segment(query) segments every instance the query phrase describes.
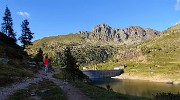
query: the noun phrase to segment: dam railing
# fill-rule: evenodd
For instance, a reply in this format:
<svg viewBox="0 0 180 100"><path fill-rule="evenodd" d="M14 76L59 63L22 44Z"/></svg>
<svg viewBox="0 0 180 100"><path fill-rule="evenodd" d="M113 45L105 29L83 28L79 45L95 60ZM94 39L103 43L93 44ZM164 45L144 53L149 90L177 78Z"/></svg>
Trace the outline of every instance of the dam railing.
<svg viewBox="0 0 180 100"><path fill-rule="evenodd" d="M121 70L83 70L82 72L88 76L90 78L106 78L118 76L122 74L124 72L123 69L119 69Z"/></svg>

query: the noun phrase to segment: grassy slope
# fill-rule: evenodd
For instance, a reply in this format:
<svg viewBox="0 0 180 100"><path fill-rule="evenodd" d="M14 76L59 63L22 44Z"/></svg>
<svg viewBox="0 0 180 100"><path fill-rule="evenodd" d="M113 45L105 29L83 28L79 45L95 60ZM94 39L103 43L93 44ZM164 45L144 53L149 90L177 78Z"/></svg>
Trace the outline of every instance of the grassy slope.
<svg viewBox="0 0 180 100"><path fill-rule="evenodd" d="M21 81L21 80L26 78L28 77L32 77L33 75L32 71L25 69L27 68L22 68L18 66L18 67L14 65L10 64L6 65L1 65L0 70L0 78L1 82L0 83L0 87L3 86L5 86L12 83Z"/></svg>
<svg viewBox="0 0 180 100"><path fill-rule="evenodd" d="M30 46L27 48L28 54L30 54L35 55L36 53L39 49L40 47L43 50L44 54L49 54L50 56L54 55L51 53L54 53L56 51L60 51L64 46L69 45L74 45L78 44L82 42L81 38L79 34L69 34L67 35L62 35L58 36L46 37L42 39L34 41L32 46Z"/></svg>
<svg viewBox="0 0 180 100"><path fill-rule="evenodd" d="M149 41L137 46L136 48L142 49L141 50L143 54L146 59L143 60L146 60L141 62L137 62L127 61L122 63L128 66L125 70L126 73L135 74L140 74L144 76L150 77L154 76L158 76L160 80L161 79L170 79L174 81L180 81L180 71L179 73L180 67L180 52L179 54L180 48L180 25L176 25L163 32L158 36Z"/></svg>
<svg viewBox="0 0 180 100"><path fill-rule="evenodd" d="M173 29L170 29L165 31L158 37L157 37L146 43L139 47L143 48L147 48L145 49L150 52L145 52L145 53L148 57L148 60L152 62L153 63L178 63L176 64L180 63L180 52L179 54L180 47L179 42L180 44L180 32L175 33L174 31L173 33Z"/></svg>
<svg viewBox="0 0 180 100"><path fill-rule="evenodd" d="M41 45L46 43L47 42L57 42L67 44L75 42L80 42L81 40L80 36L77 34L69 34L67 35L62 35L58 36L46 37L42 39L35 41L33 43L34 46L41 46Z"/></svg>
<svg viewBox="0 0 180 100"><path fill-rule="evenodd" d="M9 45L0 41L0 59L4 59L9 60L7 64L2 64L7 61L1 60L0 63L0 87L5 86L12 83L21 81L23 79L28 77L32 77L33 75L33 74L32 70L28 69L29 68L25 61L22 60L23 56L27 56L25 52L17 45Z"/></svg>

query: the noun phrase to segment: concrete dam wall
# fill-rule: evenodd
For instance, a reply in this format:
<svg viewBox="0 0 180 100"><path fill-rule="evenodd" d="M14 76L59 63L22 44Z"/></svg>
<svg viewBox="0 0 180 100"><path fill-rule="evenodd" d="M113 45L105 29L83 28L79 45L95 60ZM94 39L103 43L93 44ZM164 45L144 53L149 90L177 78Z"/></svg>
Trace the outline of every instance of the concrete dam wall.
<svg viewBox="0 0 180 100"><path fill-rule="evenodd" d="M106 78L118 76L122 74L123 72L123 70L83 70L82 72L88 76L88 77L92 79L93 78Z"/></svg>

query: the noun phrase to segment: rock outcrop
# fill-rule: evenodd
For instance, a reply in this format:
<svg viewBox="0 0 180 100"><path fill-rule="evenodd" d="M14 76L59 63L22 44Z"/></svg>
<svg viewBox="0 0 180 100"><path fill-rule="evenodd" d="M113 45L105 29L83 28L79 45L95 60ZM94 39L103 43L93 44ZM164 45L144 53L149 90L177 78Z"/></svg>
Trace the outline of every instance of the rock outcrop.
<svg viewBox="0 0 180 100"><path fill-rule="evenodd" d="M150 39L158 34L159 32L155 30L148 28L142 28L138 26L133 26L126 28L111 28L109 25L105 24L98 24L100 25L96 25L92 30L92 32L88 32L86 31L84 32L80 31L79 34L81 34L82 38L86 41L94 42L98 41L99 42L109 43L118 44L137 44Z"/></svg>

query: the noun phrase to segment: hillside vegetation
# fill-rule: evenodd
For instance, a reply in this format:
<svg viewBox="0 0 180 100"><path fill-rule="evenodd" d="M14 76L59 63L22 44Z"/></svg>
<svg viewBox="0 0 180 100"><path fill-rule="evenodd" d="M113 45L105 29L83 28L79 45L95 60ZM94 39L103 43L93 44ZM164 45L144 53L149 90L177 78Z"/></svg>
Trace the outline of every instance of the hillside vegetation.
<svg viewBox="0 0 180 100"><path fill-rule="evenodd" d="M143 53L147 55L149 61L155 63L168 63L172 64L173 63L178 63L176 64L180 63L180 52L179 54L180 47L179 42L180 44L180 25L179 24L175 26L174 26L163 32L161 34L150 41L139 46L142 49ZM179 25L179 28L176 27L178 27Z"/></svg>
<svg viewBox="0 0 180 100"><path fill-rule="evenodd" d="M100 24L96 26L95 26L91 32L86 32L88 31L83 32L81 31L75 34L71 34L59 36L47 37L44 38L33 42L33 46L29 46L26 50L27 51L29 55L35 55L40 47L43 51L45 55L49 55L56 64L60 64L61 60L63 56L63 51L66 46L70 46L73 52L72 53L76 58L80 64L80 65L95 64L102 62L106 62L111 59L112 60L113 60L115 55L120 51L118 50L122 51L121 48L122 48L127 44L128 46L133 44L136 45L143 42L148 40L157 35L160 32L151 29L145 28L144 29L138 26L134 26L127 28L118 29L112 28L109 25L105 24Z"/></svg>
<svg viewBox="0 0 180 100"><path fill-rule="evenodd" d="M21 47L16 44L9 43L8 41L2 41L8 39L8 37L2 33L0 33L1 37L0 46L0 77L1 82L0 83L0 87L3 86L7 85L11 83L17 82L28 77L32 77L33 75L33 71L28 69L30 68L27 63L28 62L27 59L28 58L27 53L23 51L22 47ZM3 38L2 40L2 36L3 34Z"/></svg>
<svg viewBox="0 0 180 100"><path fill-rule="evenodd" d="M28 51L29 55L34 55L37 53L35 52L39 50L39 48L42 48L45 55L46 54L47 54L51 56L54 56L56 52L63 50L63 48L67 46L68 45L79 45L81 43L81 39L79 35L75 34L70 34L66 35L56 36L50 37L46 37L42 39L34 41L33 43L34 44L26 48L26 51Z"/></svg>
<svg viewBox="0 0 180 100"><path fill-rule="evenodd" d="M112 69L114 66L123 65L129 66L125 69L125 73L128 73L132 78L136 76L140 79L144 78L145 79L157 80L161 81L178 82L174 84L179 84L180 78L180 52L179 54L180 48L180 24L176 24L178 25L173 26L162 32L158 35L150 40L140 44L136 45L131 45L122 47L118 47L118 53L114 56L114 60L113 62L103 63L98 64L98 68L102 68L102 69L106 68Z"/></svg>
<svg viewBox="0 0 180 100"><path fill-rule="evenodd" d="M44 52L44 54L48 54L52 59L57 66L61 65L61 59L63 59L63 50L66 46L70 46L72 50L72 54L74 55L81 66L85 66L91 69L95 67L98 69L113 69L113 67L117 67L121 65L129 66L125 69L125 73L135 74L139 74L145 76L151 77L156 76L161 76L158 78L167 78L175 80L179 79L180 71L179 73L180 65L180 52L179 54L180 47L179 42L180 44L180 24L175 25L160 33L157 31L146 28L144 29L136 26L123 29L114 29L109 26L105 24L100 24L93 28L92 32L84 32L80 31L79 33L60 36L48 37L35 41L33 46L30 46L27 50L29 54L35 55L37 50L41 47ZM118 39L121 40L118 43ZM128 36L128 38L123 36Z"/></svg>

